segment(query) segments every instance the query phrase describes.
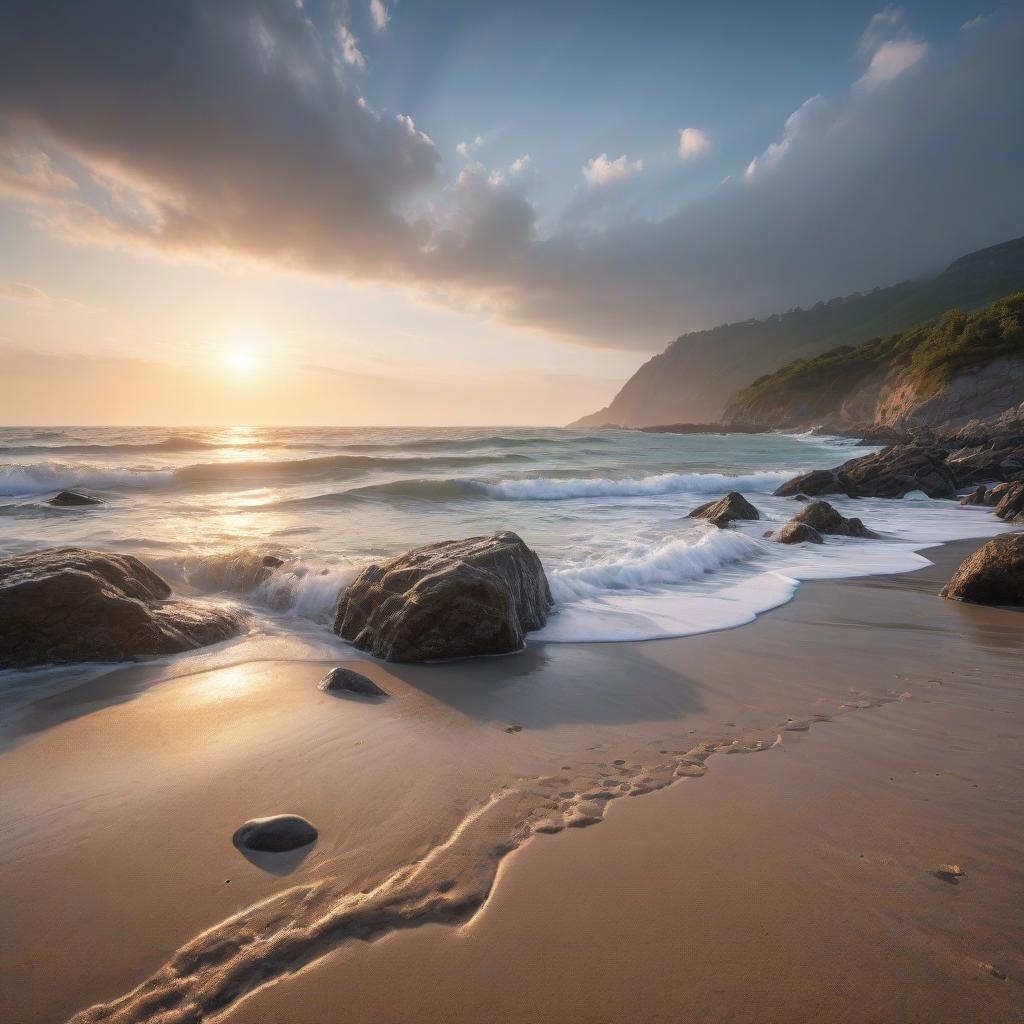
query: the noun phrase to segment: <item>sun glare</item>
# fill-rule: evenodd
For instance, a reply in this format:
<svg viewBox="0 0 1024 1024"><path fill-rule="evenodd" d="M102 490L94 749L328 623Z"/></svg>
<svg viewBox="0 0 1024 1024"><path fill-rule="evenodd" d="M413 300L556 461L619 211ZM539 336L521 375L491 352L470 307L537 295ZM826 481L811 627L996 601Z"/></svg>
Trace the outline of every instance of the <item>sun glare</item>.
<svg viewBox="0 0 1024 1024"><path fill-rule="evenodd" d="M248 376L253 373L256 368L256 361L251 353L241 350L233 350L227 354L226 360L228 368L237 376Z"/></svg>

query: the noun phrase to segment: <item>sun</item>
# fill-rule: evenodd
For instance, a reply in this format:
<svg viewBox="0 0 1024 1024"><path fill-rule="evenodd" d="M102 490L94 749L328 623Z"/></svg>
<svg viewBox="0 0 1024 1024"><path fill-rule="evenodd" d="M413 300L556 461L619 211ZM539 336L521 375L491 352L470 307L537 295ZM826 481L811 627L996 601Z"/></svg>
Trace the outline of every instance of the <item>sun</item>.
<svg viewBox="0 0 1024 1024"><path fill-rule="evenodd" d="M238 376L243 377L251 375L257 369L257 362L254 356L249 352L240 349L236 349L227 353L226 362L228 369Z"/></svg>

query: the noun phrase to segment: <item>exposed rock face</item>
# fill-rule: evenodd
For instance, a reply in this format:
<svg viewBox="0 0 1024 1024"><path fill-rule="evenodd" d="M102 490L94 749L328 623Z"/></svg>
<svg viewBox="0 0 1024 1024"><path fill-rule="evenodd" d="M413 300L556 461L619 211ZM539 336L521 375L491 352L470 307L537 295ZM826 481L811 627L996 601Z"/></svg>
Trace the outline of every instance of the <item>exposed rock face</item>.
<svg viewBox="0 0 1024 1024"><path fill-rule="evenodd" d="M317 686L324 692L346 692L366 696L387 696L386 692L366 676L352 670L340 666L331 670Z"/></svg>
<svg viewBox="0 0 1024 1024"><path fill-rule="evenodd" d="M733 491L715 501L706 503L694 509L688 514L688 518L704 518L719 528L725 528L734 520L746 520L751 521L760 519L760 512L738 492Z"/></svg>
<svg viewBox="0 0 1024 1024"><path fill-rule="evenodd" d="M1024 533L1014 533L995 538L973 553L963 562L949 582L940 593L943 598L992 605L1024 605Z"/></svg>
<svg viewBox="0 0 1024 1024"><path fill-rule="evenodd" d="M231 613L196 602L166 600L171 592L166 581L133 556L70 548L44 551L0 559L0 667L21 667L40 664L86 661L119 661L137 656L174 653L221 641L237 633L241 624Z"/></svg>
<svg viewBox="0 0 1024 1024"><path fill-rule="evenodd" d="M846 518L827 502L819 500L805 506L786 526L802 524L811 527L820 534L827 534L866 538L878 538L878 534L866 528L859 518Z"/></svg>
<svg viewBox="0 0 1024 1024"><path fill-rule="evenodd" d="M901 498L911 491L919 490L933 498L953 498L959 485L956 476L946 461L946 451L936 446L910 444L889 447L879 452L850 460L833 470L818 470L796 477L782 485L774 493L778 496L792 496L800 492L812 495L842 493L852 497Z"/></svg>
<svg viewBox="0 0 1024 1024"><path fill-rule="evenodd" d="M996 516L1008 521L1019 521L1024 513L1024 481L1014 481L1001 494L994 510Z"/></svg>
<svg viewBox="0 0 1024 1024"><path fill-rule="evenodd" d="M94 506L104 504L100 499L73 491L61 491L46 502L47 504L57 507Z"/></svg>
<svg viewBox="0 0 1024 1024"><path fill-rule="evenodd" d="M977 488L970 494L963 497L959 500L961 505L977 505L984 506L986 503L985 499L986 493L986 489L983 484L979 484Z"/></svg>
<svg viewBox="0 0 1024 1024"><path fill-rule="evenodd" d="M367 567L341 597L336 611L335 631L360 649L391 661L412 662L519 651L524 645L526 632L543 627L553 600L540 559L514 532L503 532L488 536L441 542L419 548L383 563Z"/></svg>
<svg viewBox="0 0 1024 1024"><path fill-rule="evenodd" d="M791 520L774 534L774 539L780 543L789 545L807 542L817 544L824 544L824 539L819 531L807 523Z"/></svg>
<svg viewBox="0 0 1024 1024"><path fill-rule="evenodd" d="M309 821L298 815L283 814L246 821L234 834L233 841L236 846L252 851L276 853L291 851L310 844L318 838L318 831Z"/></svg>

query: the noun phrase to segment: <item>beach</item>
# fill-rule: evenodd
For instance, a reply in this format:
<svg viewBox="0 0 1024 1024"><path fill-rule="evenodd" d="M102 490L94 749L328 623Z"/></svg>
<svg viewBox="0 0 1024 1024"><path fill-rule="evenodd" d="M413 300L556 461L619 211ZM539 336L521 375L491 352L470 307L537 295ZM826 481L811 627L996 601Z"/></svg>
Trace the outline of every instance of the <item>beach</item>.
<svg viewBox="0 0 1024 1024"><path fill-rule="evenodd" d="M941 601L935 593L976 542L956 542L926 552L933 565L905 575L804 583L790 602L737 629L635 644L533 644L518 656L416 666L351 661L391 695L376 702L323 694L315 686L331 662L248 662L172 679L158 668L129 666L38 701L1 736L2 872L3 1020L35 1022L78 1020L471 1021L663 1020L1016 1021L1024 1004L1024 864L1021 859L1021 613ZM306 815L321 832L316 845L271 867L247 860L230 841L247 818L284 811Z"/></svg>

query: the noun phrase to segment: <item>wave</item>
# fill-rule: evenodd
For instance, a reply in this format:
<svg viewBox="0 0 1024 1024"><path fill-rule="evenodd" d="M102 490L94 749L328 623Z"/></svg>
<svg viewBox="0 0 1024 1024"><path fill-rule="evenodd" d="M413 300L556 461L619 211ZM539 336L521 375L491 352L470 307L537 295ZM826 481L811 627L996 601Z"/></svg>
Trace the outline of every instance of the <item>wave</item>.
<svg viewBox="0 0 1024 1024"><path fill-rule="evenodd" d="M80 488L103 490L126 487L130 488L163 486L171 481L173 474L171 470L146 470L111 467L94 467L57 463L34 463L25 465L9 464L0 466L0 495L35 495L63 489Z"/></svg>
<svg viewBox="0 0 1024 1024"><path fill-rule="evenodd" d="M572 499L576 498L654 496L680 492L707 494L732 490L759 492L769 492L803 471L799 468L775 471L761 471L736 475L716 473L666 473L635 478L556 478L544 477L501 480L495 483L473 481L473 487L493 498L506 501Z"/></svg>
<svg viewBox="0 0 1024 1024"><path fill-rule="evenodd" d="M97 454L182 452L212 450L232 446L203 441L194 437L174 435L160 441L131 443L127 442L106 444L98 443L80 443L49 445L29 444L25 445L0 447L0 455L49 454Z"/></svg>
<svg viewBox="0 0 1024 1024"><path fill-rule="evenodd" d="M574 445L582 443L610 444L609 438L593 435L575 436L571 437L543 436L520 437L503 435L493 435L483 437L446 440L442 439L425 439L407 442L371 443L350 444L345 446L346 450L364 452L402 449L409 450L464 450L469 451L490 448L505 448L528 447L542 445Z"/></svg>
<svg viewBox="0 0 1024 1024"><path fill-rule="evenodd" d="M555 601L561 605L610 591L643 590L682 584L735 563L748 560L764 553L764 548L757 540L740 533L715 530L702 533L696 540L683 538L670 539L654 545L637 544L626 554L614 553L602 561L587 565L556 569L548 572L549 581Z"/></svg>
<svg viewBox="0 0 1024 1024"><path fill-rule="evenodd" d="M341 592L355 579L362 567L358 565L329 566L293 558L282 548L245 549L188 558L180 568L180 573L190 586L205 593L232 593L245 596L249 602L275 612L320 623L329 623Z"/></svg>

